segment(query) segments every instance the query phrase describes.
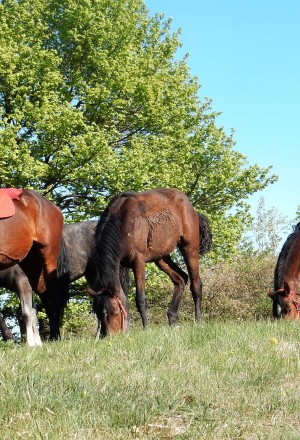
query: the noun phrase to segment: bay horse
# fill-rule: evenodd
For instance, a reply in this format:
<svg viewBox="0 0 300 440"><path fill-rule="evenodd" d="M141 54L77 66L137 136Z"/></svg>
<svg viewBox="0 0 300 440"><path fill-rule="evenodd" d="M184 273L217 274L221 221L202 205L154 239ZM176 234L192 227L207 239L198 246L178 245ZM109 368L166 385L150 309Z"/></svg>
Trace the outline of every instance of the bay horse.
<svg viewBox="0 0 300 440"><path fill-rule="evenodd" d="M63 216L59 208L40 194L32 190L24 190L8 189L10 191L15 191L17 195L12 201L6 217L0 219L0 271L19 265L26 275L32 288L41 295L42 301L49 318L50 334L50 339L58 339L60 335L59 328L62 314L68 293L68 289L57 269L57 263L61 246L63 223ZM0 189L1 197L6 190Z"/></svg>
<svg viewBox="0 0 300 440"><path fill-rule="evenodd" d="M273 317L293 320L294 319L299 319L300 315L300 301L297 299L300 294L298 290L298 284L300 280L300 221L295 227L293 232L287 238L278 257L274 273L274 293L269 290L266 292L273 302L272 307Z"/></svg>
<svg viewBox="0 0 300 440"><path fill-rule="evenodd" d="M196 211L187 196L178 189L167 188L147 191L138 193L130 191L122 193L112 198L97 224L95 235L95 241L98 277L97 282L97 292L94 296L94 309L101 323L101 336L126 330L128 326L128 318L121 325L120 320L116 323L114 318L119 308L128 317L128 299L122 290L119 280L119 265L132 269L134 276L136 288L136 305L142 319L143 327L147 327L147 306L145 294L145 265L149 262L154 262L158 268L168 275L174 284L174 293L167 313L170 326L176 323L178 313L178 309L185 286L190 278L190 288L194 302L196 323L200 321L201 312L202 286L199 273L199 256L211 249L211 233L207 218ZM189 276L171 259L170 255L177 247L184 258Z"/></svg>
<svg viewBox="0 0 300 440"><path fill-rule="evenodd" d="M88 285L88 293L93 294L97 274L94 253L94 237L97 220L86 221L67 224L63 225L63 241L64 251L59 253L58 266L60 267L62 258L64 261L64 273L67 277L68 283L75 281L84 276ZM18 264L8 269L0 271L0 286L17 293L20 299L21 304L22 316L26 329L26 340L29 345L41 345L41 340L34 311L32 307L32 288L26 275ZM129 284L129 271L122 268L120 272L122 287L127 294ZM99 335L99 328L97 334L97 339Z"/></svg>

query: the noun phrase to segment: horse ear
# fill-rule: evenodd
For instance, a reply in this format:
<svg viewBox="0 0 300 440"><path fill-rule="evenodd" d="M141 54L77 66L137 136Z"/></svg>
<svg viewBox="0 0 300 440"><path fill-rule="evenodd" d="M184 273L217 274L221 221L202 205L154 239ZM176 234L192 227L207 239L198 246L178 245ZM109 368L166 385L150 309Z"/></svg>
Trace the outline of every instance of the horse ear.
<svg viewBox="0 0 300 440"><path fill-rule="evenodd" d="M88 286L87 286L86 290L88 294L89 295L93 298L96 297L96 292Z"/></svg>
<svg viewBox="0 0 300 440"><path fill-rule="evenodd" d="M273 299L275 295L274 292L273 293L270 289L266 289L266 293L268 297L269 296L272 300Z"/></svg>

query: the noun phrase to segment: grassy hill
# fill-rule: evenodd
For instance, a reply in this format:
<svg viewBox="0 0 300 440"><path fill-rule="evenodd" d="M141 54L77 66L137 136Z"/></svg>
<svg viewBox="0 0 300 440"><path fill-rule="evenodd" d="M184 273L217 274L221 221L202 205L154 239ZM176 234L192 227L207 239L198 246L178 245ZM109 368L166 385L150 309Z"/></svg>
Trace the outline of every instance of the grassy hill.
<svg viewBox="0 0 300 440"><path fill-rule="evenodd" d="M260 321L247 323L211 321L200 325L184 324L172 329L166 326L151 326L147 331L133 330L127 335L107 338L98 342L88 339L75 338L53 343L45 343L43 347L33 348L0 343L0 436L1 440L24 439L77 439L81 440L112 439L300 439L300 360L299 323L273 322Z"/></svg>

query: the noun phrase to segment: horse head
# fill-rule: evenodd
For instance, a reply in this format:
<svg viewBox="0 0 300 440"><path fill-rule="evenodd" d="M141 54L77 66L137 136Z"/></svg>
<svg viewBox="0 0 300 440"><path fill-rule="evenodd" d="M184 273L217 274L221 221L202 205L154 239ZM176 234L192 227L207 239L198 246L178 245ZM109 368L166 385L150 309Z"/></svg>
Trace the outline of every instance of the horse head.
<svg viewBox="0 0 300 440"><path fill-rule="evenodd" d="M279 289L275 292L267 291L267 295L273 300L273 314L274 318L281 318L287 320L294 320L299 319L300 315L300 302L297 298L300 294L297 290L297 286L295 284L295 288L292 289L289 283L285 281L284 283L284 287Z"/></svg>
<svg viewBox="0 0 300 440"><path fill-rule="evenodd" d="M125 332L127 327L127 312L120 299L117 295L113 294L110 289L102 289L96 293L89 288L88 289L88 293L93 299L93 309L96 315L101 326L100 333L101 337L117 333Z"/></svg>

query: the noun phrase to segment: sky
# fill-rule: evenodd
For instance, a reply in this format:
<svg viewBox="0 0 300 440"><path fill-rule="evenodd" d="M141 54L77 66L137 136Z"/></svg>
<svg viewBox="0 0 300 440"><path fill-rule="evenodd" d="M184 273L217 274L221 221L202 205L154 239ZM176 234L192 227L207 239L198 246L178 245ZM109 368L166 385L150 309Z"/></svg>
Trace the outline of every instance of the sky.
<svg viewBox="0 0 300 440"><path fill-rule="evenodd" d="M297 209L300 204L300 114L300 0L144 0L151 16L156 12L164 13L166 19L172 18L172 30L181 29L180 41L183 45L177 57L182 58L184 54L189 53L187 63L193 76L197 76L201 85L199 96L212 99L212 109L223 114L216 119L219 126L223 126L227 135L234 129L235 149L246 156L250 165L257 164L261 167L273 166L272 172L279 176L277 182L249 198L253 215L257 212L258 200L263 197L266 209L275 208L279 214L285 216L291 221L295 219Z"/></svg>

